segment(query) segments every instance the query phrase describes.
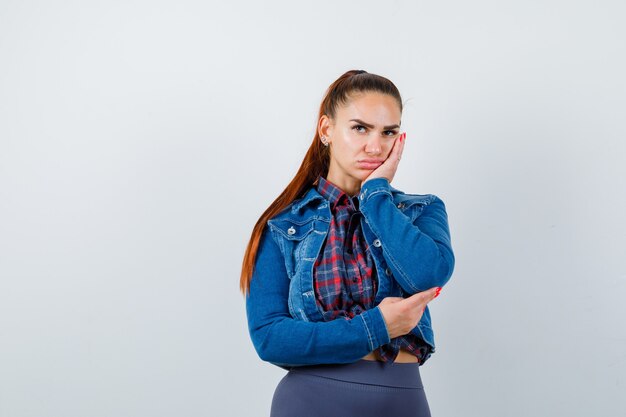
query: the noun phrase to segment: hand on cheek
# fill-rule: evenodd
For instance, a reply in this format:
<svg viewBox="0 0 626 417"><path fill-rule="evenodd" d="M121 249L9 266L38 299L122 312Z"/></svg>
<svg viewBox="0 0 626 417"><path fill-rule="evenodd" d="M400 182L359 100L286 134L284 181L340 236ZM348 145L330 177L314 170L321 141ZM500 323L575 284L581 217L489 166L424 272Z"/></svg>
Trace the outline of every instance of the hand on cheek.
<svg viewBox="0 0 626 417"><path fill-rule="evenodd" d="M404 146L406 137L406 132L403 132L394 142L393 146L389 155L383 164L371 172L369 176L362 181L361 185L371 179L384 177L391 183L395 174L400 161Z"/></svg>

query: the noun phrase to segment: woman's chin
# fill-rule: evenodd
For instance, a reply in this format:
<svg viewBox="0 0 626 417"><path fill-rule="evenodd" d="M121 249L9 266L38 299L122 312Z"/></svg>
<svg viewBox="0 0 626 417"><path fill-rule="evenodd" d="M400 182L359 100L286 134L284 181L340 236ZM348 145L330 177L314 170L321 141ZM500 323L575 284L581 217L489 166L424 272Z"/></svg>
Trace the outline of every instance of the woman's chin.
<svg viewBox="0 0 626 417"><path fill-rule="evenodd" d="M361 169L352 176L362 182L374 171L372 169L364 170L365 169Z"/></svg>

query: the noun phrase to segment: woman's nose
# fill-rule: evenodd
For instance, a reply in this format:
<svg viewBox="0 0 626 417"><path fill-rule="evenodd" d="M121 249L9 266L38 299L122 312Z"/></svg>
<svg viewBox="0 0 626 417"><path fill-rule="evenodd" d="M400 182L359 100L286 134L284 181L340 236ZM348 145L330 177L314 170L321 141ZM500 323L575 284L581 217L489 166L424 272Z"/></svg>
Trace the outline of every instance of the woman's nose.
<svg viewBox="0 0 626 417"><path fill-rule="evenodd" d="M381 143L380 140L377 135L375 135L367 141L365 151L367 154L376 155L380 154L382 151Z"/></svg>

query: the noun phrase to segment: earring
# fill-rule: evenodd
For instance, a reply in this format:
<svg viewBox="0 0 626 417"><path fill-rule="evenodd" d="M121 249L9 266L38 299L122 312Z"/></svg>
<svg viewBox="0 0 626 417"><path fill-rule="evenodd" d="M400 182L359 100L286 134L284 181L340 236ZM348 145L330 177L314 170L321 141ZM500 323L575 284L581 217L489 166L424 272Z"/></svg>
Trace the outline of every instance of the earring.
<svg viewBox="0 0 626 417"><path fill-rule="evenodd" d="M329 145L328 141L327 143L327 139L324 135L323 137L322 135L321 140L324 145L324 146L328 147Z"/></svg>

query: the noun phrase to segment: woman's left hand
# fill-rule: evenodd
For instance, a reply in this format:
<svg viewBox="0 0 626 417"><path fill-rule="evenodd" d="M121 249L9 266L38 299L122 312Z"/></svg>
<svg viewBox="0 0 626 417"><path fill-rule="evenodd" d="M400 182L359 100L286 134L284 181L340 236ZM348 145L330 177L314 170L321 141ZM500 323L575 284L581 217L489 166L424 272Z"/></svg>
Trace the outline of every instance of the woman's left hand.
<svg viewBox="0 0 626 417"><path fill-rule="evenodd" d="M391 183L396 172L403 150L406 136L406 132L403 132L394 142L393 148L385 161L373 171L371 172L369 176L362 181L361 186L369 179L384 177Z"/></svg>

